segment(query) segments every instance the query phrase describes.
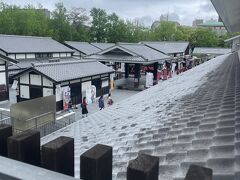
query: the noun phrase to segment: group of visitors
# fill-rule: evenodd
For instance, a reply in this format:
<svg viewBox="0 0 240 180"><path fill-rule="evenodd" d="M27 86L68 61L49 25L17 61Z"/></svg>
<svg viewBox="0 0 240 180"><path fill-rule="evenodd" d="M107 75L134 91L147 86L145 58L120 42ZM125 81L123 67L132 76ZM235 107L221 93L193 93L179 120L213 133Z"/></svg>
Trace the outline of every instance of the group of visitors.
<svg viewBox="0 0 240 180"><path fill-rule="evenodd" d="M82 109L82 117L87 117L88 113L87 104L88 106L86 99L86 97L84 97L82 101L81 107ZM102 95L98 100L98 106L100 110L103 110L105 107L104 99ZM107 105L110 106L113 104L113 101L111 97L111 94L109 94L107 100Z"/></svg>

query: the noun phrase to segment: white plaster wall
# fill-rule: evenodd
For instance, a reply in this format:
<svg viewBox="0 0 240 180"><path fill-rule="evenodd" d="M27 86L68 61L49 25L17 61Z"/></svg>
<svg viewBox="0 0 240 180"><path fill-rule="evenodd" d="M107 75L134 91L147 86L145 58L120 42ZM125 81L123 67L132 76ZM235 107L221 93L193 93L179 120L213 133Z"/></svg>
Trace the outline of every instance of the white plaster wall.
<svg viewBox="0 0 240 180"><path fill-rule="evenodd" d="M60 53L60 57L66 57L66 53Z"/></svg>
<svg viewBox="0 0 240 180"><path fill-rule="evenodd" d="M108 87L109 85L109 81L107 80L103 80L102 83L102 89L104 87Z"/></svg>
<svg viewBox="0 0 240 180"><path fill-rule="evenodd" d="M15 59L15 54L9 54L8 57L14 59Z"/></svg>
<svg viewBox="0 0 240 180"><path fill-rule="evenodd" d="M48 96L53 95L53 89L47 88L43 88L43 97L44 97Z"/></svg>
<svg viewBox="0 0 240 180"><path fill-rule="evenodd" d="M24 74L24 75L20 77L20 83L27 84L29 84L29 74Z"/></svg>
<svg viewBox="0 0 240 180"><path fill-rule="evenodd" d="M37 85L41 86L41 75L30 74L30 81L32 85Z"/></svg>
<svg viewBox="0 0 240 180"><path fill-rule="evenodd" d="M30 58L32 59L35 58L35 54L27 54L27 59L31 59Z"/></svg>
<svg viewBox="0 0 240 180"><path fill-rule="evenodd" d="M53 57L59 57L59 53L53 53Z"/></svg>
<svg viewBox="0 0 240 180"><path fill-rule="evenodd" d="M6 76L5 72L1 72L0 75L0 85L4 84L5 86L6 84Z"/></svg>
<svg viewBox="0 0 240 180"><path fill-rule="evenodd" d="M29 86L20 85L20 97L23 98L30 99L30 95Z"/></svg>
<svg viewBox="0 0 240 180"><path fill-rule="evenodd" d="M43 86L52 87L53 87L53 82L48 79L44 77L43 78Z"/></svg>
<svg viewBox="0 0 240 180"><path fill-rule="evenodd" d="M56 85L55 93L56 91L55 95L56 93L56 102L63 100L62 93L62 89L60 85Z"/></svg>
<svg viewBox="0 0 240 180"><path fill-rule="evenodd" d="M16 54L16 59L25 59L25 54Z"/></svg>
<svg viewBox="0 0 240 180"><path fill-rule="evenodd" d="M71 57L71 53L67 53L67 57Z"/></svg>
<svg viewBox="0 0 240 180"><path fill-rule="evenodd" d="M85 91L86 91L87 87L90 87L92 85L91 82L92 81L90 81L82 83L82 92Z"/></svg>

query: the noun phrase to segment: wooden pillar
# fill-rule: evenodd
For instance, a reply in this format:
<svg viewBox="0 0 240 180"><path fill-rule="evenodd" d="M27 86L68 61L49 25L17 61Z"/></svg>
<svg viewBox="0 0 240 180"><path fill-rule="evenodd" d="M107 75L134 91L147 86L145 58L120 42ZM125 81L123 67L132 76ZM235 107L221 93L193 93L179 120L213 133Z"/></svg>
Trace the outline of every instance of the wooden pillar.
<svg viewBox="0 0 240 180"><path fill-rule="evenodd" d="M135 72L134 77L134 78L138 80L136 81L134 81L134 86L137 87L139 86L140 79L141 75L140 74L141 68L141 64L135 64L134 69L134 74Z"/></svg>
<svg viewBox="0 0 240 180"><path fill-rule="evenodd" d="M213 173L212 169L207 168L198 166L196 165L191 165L189 169L185 178L185 180L212 180Z"/></svg>
<svg viewBox="0 0 240 180"><path fill-rule="evenodd" d="M99 144L98 144L80 156L80 178L86 180L112 180L112 147L107 146Z"/></svg>
<svg viewBox="0 0 240 180"><path fill-rule="evenodd" d="M128 78L129 76L129 64L127 63L125 63L125 78Z"/></svg>
<svg viewBox="0 0 240 180"><path fill-rule="evenodd" d="M62 136L42 146L42 167L50 170L64 174L71 176L74 176L74 139L72 138Z"/></svg>
<svg viewBox="0 0 240 180"><path fill-rule="evenodd" d="M0 156L8 157L7 156L8 149L7 146L7 141L8 137L12 136L12 126L3 124L0 124Z"/></svg>
<svg viewBox="0 0 240 180"><path fill-rule="evenodd" d="M159 65L157 61L155 64L154 62L154 71L153 74L155 83L157 81L158 69L158 65Z"/></svg>
<svg viewBox="0 0 240 180"><path fill-rule="evenodd" d="M13 159L16 160L30 164L38 166L40 165L40 132L38 131L33 130L29 130L27 131L22 133L14 136L9 137L7 141L8 145L8 157Z"/></svg>
<svg viewBox="0 0 240 180"><path fill-rule="evenodd" d="M148 155L141 154L134 160L130 161L127 170L127 180L158 180L159 170L159 158Z"/></svg>

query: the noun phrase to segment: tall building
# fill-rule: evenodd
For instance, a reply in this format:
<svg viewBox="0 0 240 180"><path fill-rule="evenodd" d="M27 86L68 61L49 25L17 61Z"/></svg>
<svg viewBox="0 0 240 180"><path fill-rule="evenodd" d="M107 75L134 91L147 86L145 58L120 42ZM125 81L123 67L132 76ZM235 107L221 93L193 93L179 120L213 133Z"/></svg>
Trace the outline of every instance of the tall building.
<svg viewBox="0 0 240 180"><path fill-rule="evenodd" d="M198 19L194 20L192 25L193 27L197 27L198 25L203 24L204 20L203 22L203 19Z"/></svg>

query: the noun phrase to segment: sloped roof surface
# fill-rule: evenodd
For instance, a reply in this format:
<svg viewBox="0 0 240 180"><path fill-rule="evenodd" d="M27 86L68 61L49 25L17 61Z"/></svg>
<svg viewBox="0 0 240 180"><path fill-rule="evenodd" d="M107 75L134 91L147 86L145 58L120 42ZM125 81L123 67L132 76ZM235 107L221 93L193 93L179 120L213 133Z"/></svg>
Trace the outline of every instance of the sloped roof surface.
<svg viewBox="0 0 240 180"><path fill-rule="evenodd" d="M149 89L139 93L102 111L95 113L69 126L43 138L41 142L44 144L60 136L67 136L75 138L75 177L79 179L80 161L80 155L98 143L108 145L113 147L113 180L121 180L126 179L126 173L129 160L135 159L139 153L151 154L151 155L160 157L159 180L183 180L190 165L194 164L207 167L213 169L213 179L232 180L239 179L240 143L240 116L239 112L240 100L239 92L240 78L240 62L238 56L236 55L226 55L220 56L196 67L170 80L162 82L155 86Z"/></svg>
<svg viewBox="0 0 240 180"><path fill-rule="evenodd" d="M0 60L2 60L8 63L14 63L14 64L18 63L18 61L10 58L1 54L0 55Z"/></svg>
<svg viewBox="0 0 240 180"><path fill-rule="evenodd" d="M49 37L42 37L26 36L6 35L0 35L0 49L8 53L44 53L63 52L73 52L72 49L71 49L56 41Z"/></svg>
<svg viewBox="0 0 240 180"><path fill-rule="evenodd" d="M87 42L79 42L69 41L65 41L65 44L70 45L68 46L72 47L77 50L85 54L86 55L90 55L98 52L102 50L101 49L96 47L91 44Z"/></svg>
<svg viewBox="0 0 240 180"><path fill-rule="evenodd" d="M189 45L189 42L183 42L179 41L178 43L178 41L174 42L168 41L158 41L154 42L141 42L144 44L152 48L167 54L184 53Z"/></svg>
<svg viewBox="0 0 240 180"><path fill-rule="evenodd" d="M210 54L221 55L226 54L231 52L231 49L227 48L211 48L201 47L197 47L195 48L194 49L193 54Z"/></svg>
<svg viewBox="0 0 240 180"><path fill-rule="evenodd" d="M240 1L238 0L211 0L214 6L222 20L224 24L228 30L228 31L233 32L239 32L240 30Z"/></svg>
<svg viewBox="0 0 240 180"><path fill-rule="evenodd" d="M54 63L36 64L33 68L55 81L58 82L70 80L97 75L101 74L115 72L110 68L99 62L95 61L85 61L81 60L83 61L77 61Z"/></svg>
<svg viewBox="0 0 240 180"><path fill-rule="evenodd" d="M115 45L114 43L90 43L93 45L101 49L102 50L104 50Z"/></svg>
<svg viewBox="0 0 240 180"><path fill-rule="evenodd" d="M118 45L124 48L129 50L137 55L141 56L147 60L151 61L152 60L163 59L167 59L170 57L160 52L146 46L142 44L136 43L119 43Z"/></svg>

